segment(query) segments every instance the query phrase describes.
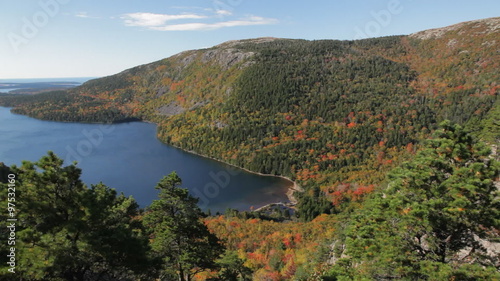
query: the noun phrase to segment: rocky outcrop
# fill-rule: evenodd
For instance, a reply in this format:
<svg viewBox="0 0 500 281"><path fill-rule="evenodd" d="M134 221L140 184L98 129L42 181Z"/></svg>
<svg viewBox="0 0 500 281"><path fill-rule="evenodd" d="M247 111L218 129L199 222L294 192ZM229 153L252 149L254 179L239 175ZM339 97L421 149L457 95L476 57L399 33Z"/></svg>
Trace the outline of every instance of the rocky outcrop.
<svg viewBox="0 0 500 281"><path fill-rule="evenodd" d="M279 39L280 38L270 37L261 37L259 38L250 39L242 40L233 40L227 41L223 43L216 46L214 47L219 48L217 47L224 48L234 48L234 47L243 43L251 43L258 44L270 42L274 41Z"/></svg>
<svg viewBox="0 0 500 281"><path fill-rule="evenodd" d="M164 105L159 108L158 107L158 112L160 115L167 116L173 116L184 112L186 109L179 105L174 102L171 102L170 104Z"/></svg>
<svg viewBox="0 0 500 281"><path fill-rule="evenodd" d="M410 37L419 39L423 40L439 38L452 31L461 30L463 31L465 27L476 29L473 33L480 34L491 33L500 31L500 16L495 18L491 18L476 20L474 21L464 22L449 26L440 28L431 29L411 34Z"/></svg>
<svg viewBox="0 0 500 281"><path fill-rule="evenodd" d="M226 70L235 65L253 56L256 53L250 52L245 52L235 49L231 48L227 49L220 49L216 49L208 50L202 56L201 60L203 63L207 63L211 61L215 61L225 70Z"/></svg>
<svg viewBox="0 0 500 281"><path fill-rule="evenodd" d="M171 57L178 60L178 61L183 68L196 61L200 56L200 50L201 52L201 63L208 63L214 61L220 65L225 70L254 56L255 52L245 51L238 48L238 45L251 43L258 44L270 42L277 40L279 38L267 37L262 38L239 40L234 40L228 41L208 49L184 51ZM244 67L251 64L251 60L241 66Z"/></svg>
<svg viewBox="0 0 500 281"><path fill-rule="evenodd" d="M474 235L474 241L477 247L468 247L463 249L456 254L453 260L458 262L473 263L478 259L478 253L480 253L481 258L481 262L484 263L487 261L492 265L498 267L500 266L500 242L494 242L484 239L482 239L476 235Z"/></svg>

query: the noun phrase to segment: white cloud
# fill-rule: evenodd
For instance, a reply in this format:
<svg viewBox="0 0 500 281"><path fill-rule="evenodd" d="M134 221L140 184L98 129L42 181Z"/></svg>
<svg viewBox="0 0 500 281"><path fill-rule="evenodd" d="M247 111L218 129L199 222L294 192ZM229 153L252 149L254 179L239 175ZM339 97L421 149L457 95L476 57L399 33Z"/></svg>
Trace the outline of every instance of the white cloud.
<svg viewBox="0 0 500 281"><path fill-rule="evenodd" d="M75 14L76 17L83 18L99 18L97 17L88 15L88 13L86 12L79 12Z"/></svg>
<svg viewBox="0 0 500 281"><path fill-rule="evenodd" d="M185 19L201 19L206 18L206 16L194 14L186 14L172 15L166 14L144 13L130 13L122 16L121 19L124 20L125 25L130 26L136 26L152 28L155 27L163 26L169 21Z"/></svg>
<svg viewBox="0 0 500 281"><path fill-rule="evenodd" d="M227 10L216 10L216 14L220 16L229 16L233 14L231 11Z"/></svg>
<svg viewBox="0 0 500 281"><path fill-rule="evenodd" d="M77 17L84 18L88 18L88 16L87 12L80 12L75 15Z"/></svg>
<svg viewBox="0 0 500 281"><path fill-rule="evenodd" d="M90 14L86 12L79 12L74 15L74 16L78 18L87 19L101 19L101 17L95 16L88 15Z"/></svg>
<svg viewBox="0 0 500 281"><path fill-rule="evenodd" d="M275 19L256 16L249 16L245 18L232 20L221 21L210 23L200 22L196 22L173 24L168 23L177 20L194 20L220 18L220 16L228 16L232 15L232 12L227 10L217 10L212 12L216 14L211 16L195 14L167 14L145 13L131 13L120 16L126 26L133 26L144 27L152 30L163 31L182 31L205 30L211 30L229 27L264 25L275 24L279 21Z"/></svg>
<svg viewBox="0 0 500 281"><path fill-rule="evenodd" d="M211 30L229 27L244 26L265 25L274 24L278 21L274 19L270 19L259 17L253 16L247 19L243 20L224 21L213 23L190 23L169 25L154 27L150 29L162 31L183 31L206 30Z"/></svg>

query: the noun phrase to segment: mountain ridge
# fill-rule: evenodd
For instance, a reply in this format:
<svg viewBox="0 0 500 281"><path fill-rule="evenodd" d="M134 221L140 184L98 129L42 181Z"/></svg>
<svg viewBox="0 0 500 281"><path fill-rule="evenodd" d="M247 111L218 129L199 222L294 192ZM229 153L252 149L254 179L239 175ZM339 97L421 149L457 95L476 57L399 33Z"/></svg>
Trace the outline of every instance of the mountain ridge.
<svg viewBox="0 0 500 281"><path fill-rule="evenodd" d="M430 133L440 120L448 119L464 125L486 140L493 141L498 138L497 118L492 109L498 106L499 59L495 41L498 36L500 18L490 18L424 31L407 36L393 36L352 41L285 39L270 37L227 41L210 48L185 51L167 58L125 70L117 74L89 81L74 89L37 95L33 97L1 97L0 104L14 107L14 112L48 120L87 122L112 122L143 120L158 124L158 137L164 142L258 172L286 176L298 181L301 186L318 186L323 191L344 181L367 184L380 182L386 169L399 162L410 146L415 146ZM353 167L368 169L372 175L362 175Z"/></svg>
<svg viewBox="0 0 500 281"><path fill-rule="evenodd" d="M498 147L493 145L493 156L479 138L495 145L500 142L499 72L500 54L497 43L499 30L490 24L495 18L432 31L416 36L393 36L352 41L263 38L226 42L210 48L188 51L108 77L92 80L77 88L29 96L0 96L0 104L14 107L13 111L41 119L86 122L119 122L133 119L157 123L159 140L176 147L256 172L287 177L299 184L304 190L297 194L297 212L285 214L281 208L271 207L263 213L228 211L223 216L207 216L202 222L226 244L227 253L219 261L223 268L220 272L255 280L310 280L311 276L325 280L491 280L499 277L498 238ZM41 177L44 187L59 186L53 184ZM37 166L48 166L47 158ZM200 279L207 280L213 275L202 275Z"/></svg>

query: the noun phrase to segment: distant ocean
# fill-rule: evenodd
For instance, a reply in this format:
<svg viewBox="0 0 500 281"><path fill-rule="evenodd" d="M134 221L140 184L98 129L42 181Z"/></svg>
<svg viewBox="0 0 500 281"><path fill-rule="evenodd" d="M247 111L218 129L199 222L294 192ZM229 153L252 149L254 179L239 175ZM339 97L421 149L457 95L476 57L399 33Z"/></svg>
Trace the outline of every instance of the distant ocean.
<svg viewBox="0 0 500 281"><path fill-rule="evenodd" d="M0 83L7 83L11 82L12 83L28 83L49 82L74 82L83 83L89 80L94 79L99 77L66 77L64 78L35 78L15 79L0 79Z"/></svg>

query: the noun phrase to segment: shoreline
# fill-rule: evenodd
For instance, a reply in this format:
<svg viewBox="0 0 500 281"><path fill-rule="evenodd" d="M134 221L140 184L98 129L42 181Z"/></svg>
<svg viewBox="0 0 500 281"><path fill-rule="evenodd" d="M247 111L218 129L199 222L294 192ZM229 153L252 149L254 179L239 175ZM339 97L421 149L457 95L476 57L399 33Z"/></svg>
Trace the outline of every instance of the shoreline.
<svg viewBox="0 0 500 281"><path fill-rule="evenodd" d="M174 145L163 142L157 135L157 139L162 143L173 147L181 150L187 153L193 154L198 156L216 161L236 168L252 174L269 177L274 177L283 179L291 183L293 185L289 187L288 186L285 194L292 205L296 205L298 201L294 195L295 192L302 192L304 191L301 186L299 186L296 182L285 176L268 174L264 174L259 172L252 171L246 168L240 167L230 163L225 162L225 161L204 155L191 150L187 150ZM277 204L281 202L275 202L273 203L269 203L262 206L257 209L260 209L272 204ZM156 125L158 124L151 122L148 122Z"/></svg>
<svg viewBox="0 0 500 281"><path fill-rule="evenodd" d="M291 186L287 187L287 190L284 195L288 198L289 202L292 206L296 205L298 201L294 195L295 192L304 192L303 188L296 183L296 182L285 176L269 174L265 174L258 172L252 171L246 168L240 167L230 163L223 161L223 160L207 156L191 150L187 150L172 144L168 144L162 141L156 132L156 137L162 144L170 146L185 152L216 161L223 164L245 171L245 172L257 175L269 177L274 177L283 179L291 183ZM66 121L46 120L33 117L24 114L14 113L12 111L13 107L0 106L8 109L12 114L16 114L43 121L50 122L72 123L89 124L98 124L110 126L115 125L128 123L135 122L142 122L150 124L154 124L158 129L158 124L152 121L146 120L133 120L122 122L111 123L95 122L88 122ZM278 204L283 202L275 202L273 203L269 203L262 206L258 209L274 204Z"/></svg>
<svg viewBox="0 0 500 281"><path fill-rule="evenodd" d="M43 119L34 117L26 114L17 113L12 111L16 107L12 107L2 106L0 104L0 107L4 108L9 109L9 110L11 114L24 116L37 120L47 122L71 123L83 124L100 125L110 126L136 122L142 122L157 125L157 124L153 122L145 121L139 119L135 120L131 120L114 122L104 123L106 122L94 122L74 121L54 120Z"/></svg>

